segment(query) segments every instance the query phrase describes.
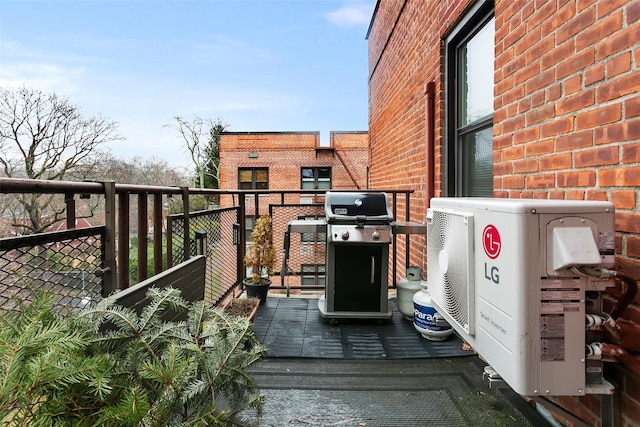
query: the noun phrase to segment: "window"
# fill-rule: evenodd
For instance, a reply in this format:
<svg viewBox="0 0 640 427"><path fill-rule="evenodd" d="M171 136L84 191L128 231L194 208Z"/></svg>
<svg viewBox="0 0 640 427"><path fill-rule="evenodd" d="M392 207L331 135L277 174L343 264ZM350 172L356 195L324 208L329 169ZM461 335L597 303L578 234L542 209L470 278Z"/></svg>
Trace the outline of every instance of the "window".
<svg viewBox="0 0 640 427"><path fill-rule="evenodd" d="M238 168L238 188L242 190L257 190L268 189L268 168ZM247 243L251 241L251 235L255 221L255 217L251 215L245 215L245 238Z"/></svg>
<svg viewBox="0 0 640 427"><path fill-rule="evenodd" d="M238 188L242 190L268 189L268 168L238 168Z"/></svg>
<svg viewBox="0 0 640 427"><path fill-rule="evenodd" d="M313 285L324 286L325 284L325 277L326 277L324 264L303 264L301 267L302 272L301 285L304 286L315 286Z"/></svg>
<svg viewBox="0 0 640 427"><path fill-rule="evenodd" d="M300 234L301 238L301 243L306 243L321 244L324 246L326 242L326 233L305 232ZM319 216L298 216L298 220L317 220Z"/></svg>
<svg viewBox="0 0 640 427"><path fill-rule="evenodd" d="M255 216L251 215L246 215L245 218L245 241L248 245L252 240L251 236L255 223Z"/></svg>
<svg viewBox="0 0 640 427"><path fill-rule="evenodd" d="M446 153L446 193L450 196L476 196L491 197L493 193L493 128L493 123L495 36L495 20L493 14L493 1L479 2L469 14L458 26L447 40L446 49Z"/></svg>
<svg viewBox="0 0 640 427"><path fill-rule="evenodd" d="M315 168L311 167L301 168L301 189L331 189L331 167L319 167Z"/></svg>

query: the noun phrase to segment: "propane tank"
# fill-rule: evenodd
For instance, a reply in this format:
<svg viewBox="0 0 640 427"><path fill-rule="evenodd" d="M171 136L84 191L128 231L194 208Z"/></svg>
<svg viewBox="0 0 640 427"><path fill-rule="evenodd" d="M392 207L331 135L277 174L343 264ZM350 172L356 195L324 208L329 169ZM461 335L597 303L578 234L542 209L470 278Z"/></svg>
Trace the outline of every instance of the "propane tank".
<svg viewBox="0 0 640 427"><path fill-rule="evenodd" d="M406 320L413 321L414 311L414 305L413 300L414 294L421 289L421 282L422 268L418 266L412 266L407 268L406 273L407 277L400 279L397 284L397 303L398 309Z"/></svg>
<svg viewBox="0 0 640 427"><path fill-rule="evenodd" d="M434 341L442 341L447 339L453 332L452 328L439 313L438 314L433 306L426 281L421 281L421 290L415 293L413 297L414 315L414 326L419 333L426 339Z"/></svg>

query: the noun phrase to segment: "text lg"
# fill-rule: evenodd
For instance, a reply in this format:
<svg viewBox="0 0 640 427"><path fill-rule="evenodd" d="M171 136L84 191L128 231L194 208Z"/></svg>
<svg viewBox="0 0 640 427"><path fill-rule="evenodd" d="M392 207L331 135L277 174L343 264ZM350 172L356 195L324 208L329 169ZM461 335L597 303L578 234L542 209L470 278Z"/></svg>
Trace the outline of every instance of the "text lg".
<svg viewBox="0 0 640 427"><path fill-rule="evenodd" d="M491 281L496 284L499 284L499 271L498 267L494 266L489 267L487 263L485 263L484 266L484 271L485 277L486 279Z"/></svg>

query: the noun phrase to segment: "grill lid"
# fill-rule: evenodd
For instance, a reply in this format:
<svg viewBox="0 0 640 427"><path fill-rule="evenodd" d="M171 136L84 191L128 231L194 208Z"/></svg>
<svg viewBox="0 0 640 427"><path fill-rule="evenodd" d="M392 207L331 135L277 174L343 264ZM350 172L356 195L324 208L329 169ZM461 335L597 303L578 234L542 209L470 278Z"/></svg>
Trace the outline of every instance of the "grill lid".
<svg viewBox="0 0 640 427"><path fill-rule="evenodd" d="M388 196L384 193L366 193L344 192L337 192L327 191L325 199L325 214L328 223L388 223L393 220L393 216L389 206Z"/></svg>

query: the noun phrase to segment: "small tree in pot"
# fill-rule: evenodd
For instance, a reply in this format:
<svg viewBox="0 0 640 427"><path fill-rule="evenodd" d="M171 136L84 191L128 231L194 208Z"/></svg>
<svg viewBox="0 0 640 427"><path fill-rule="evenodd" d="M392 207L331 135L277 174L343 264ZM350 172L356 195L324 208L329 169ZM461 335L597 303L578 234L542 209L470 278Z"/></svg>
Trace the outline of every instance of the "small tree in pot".
<svg viewBox="0 0 640 427"><path fill-rule="evenodd" d="M251 277L246 278L243 283L247 291L247 296L260 298L261 304L265 302L271 281L269 277L273 274L273 269L276 259L276 252L273 242L272 220L269 215L265 214L257 218L251 236L252 241L250 244L244 260L246 267L251 269Z"/></svg>

